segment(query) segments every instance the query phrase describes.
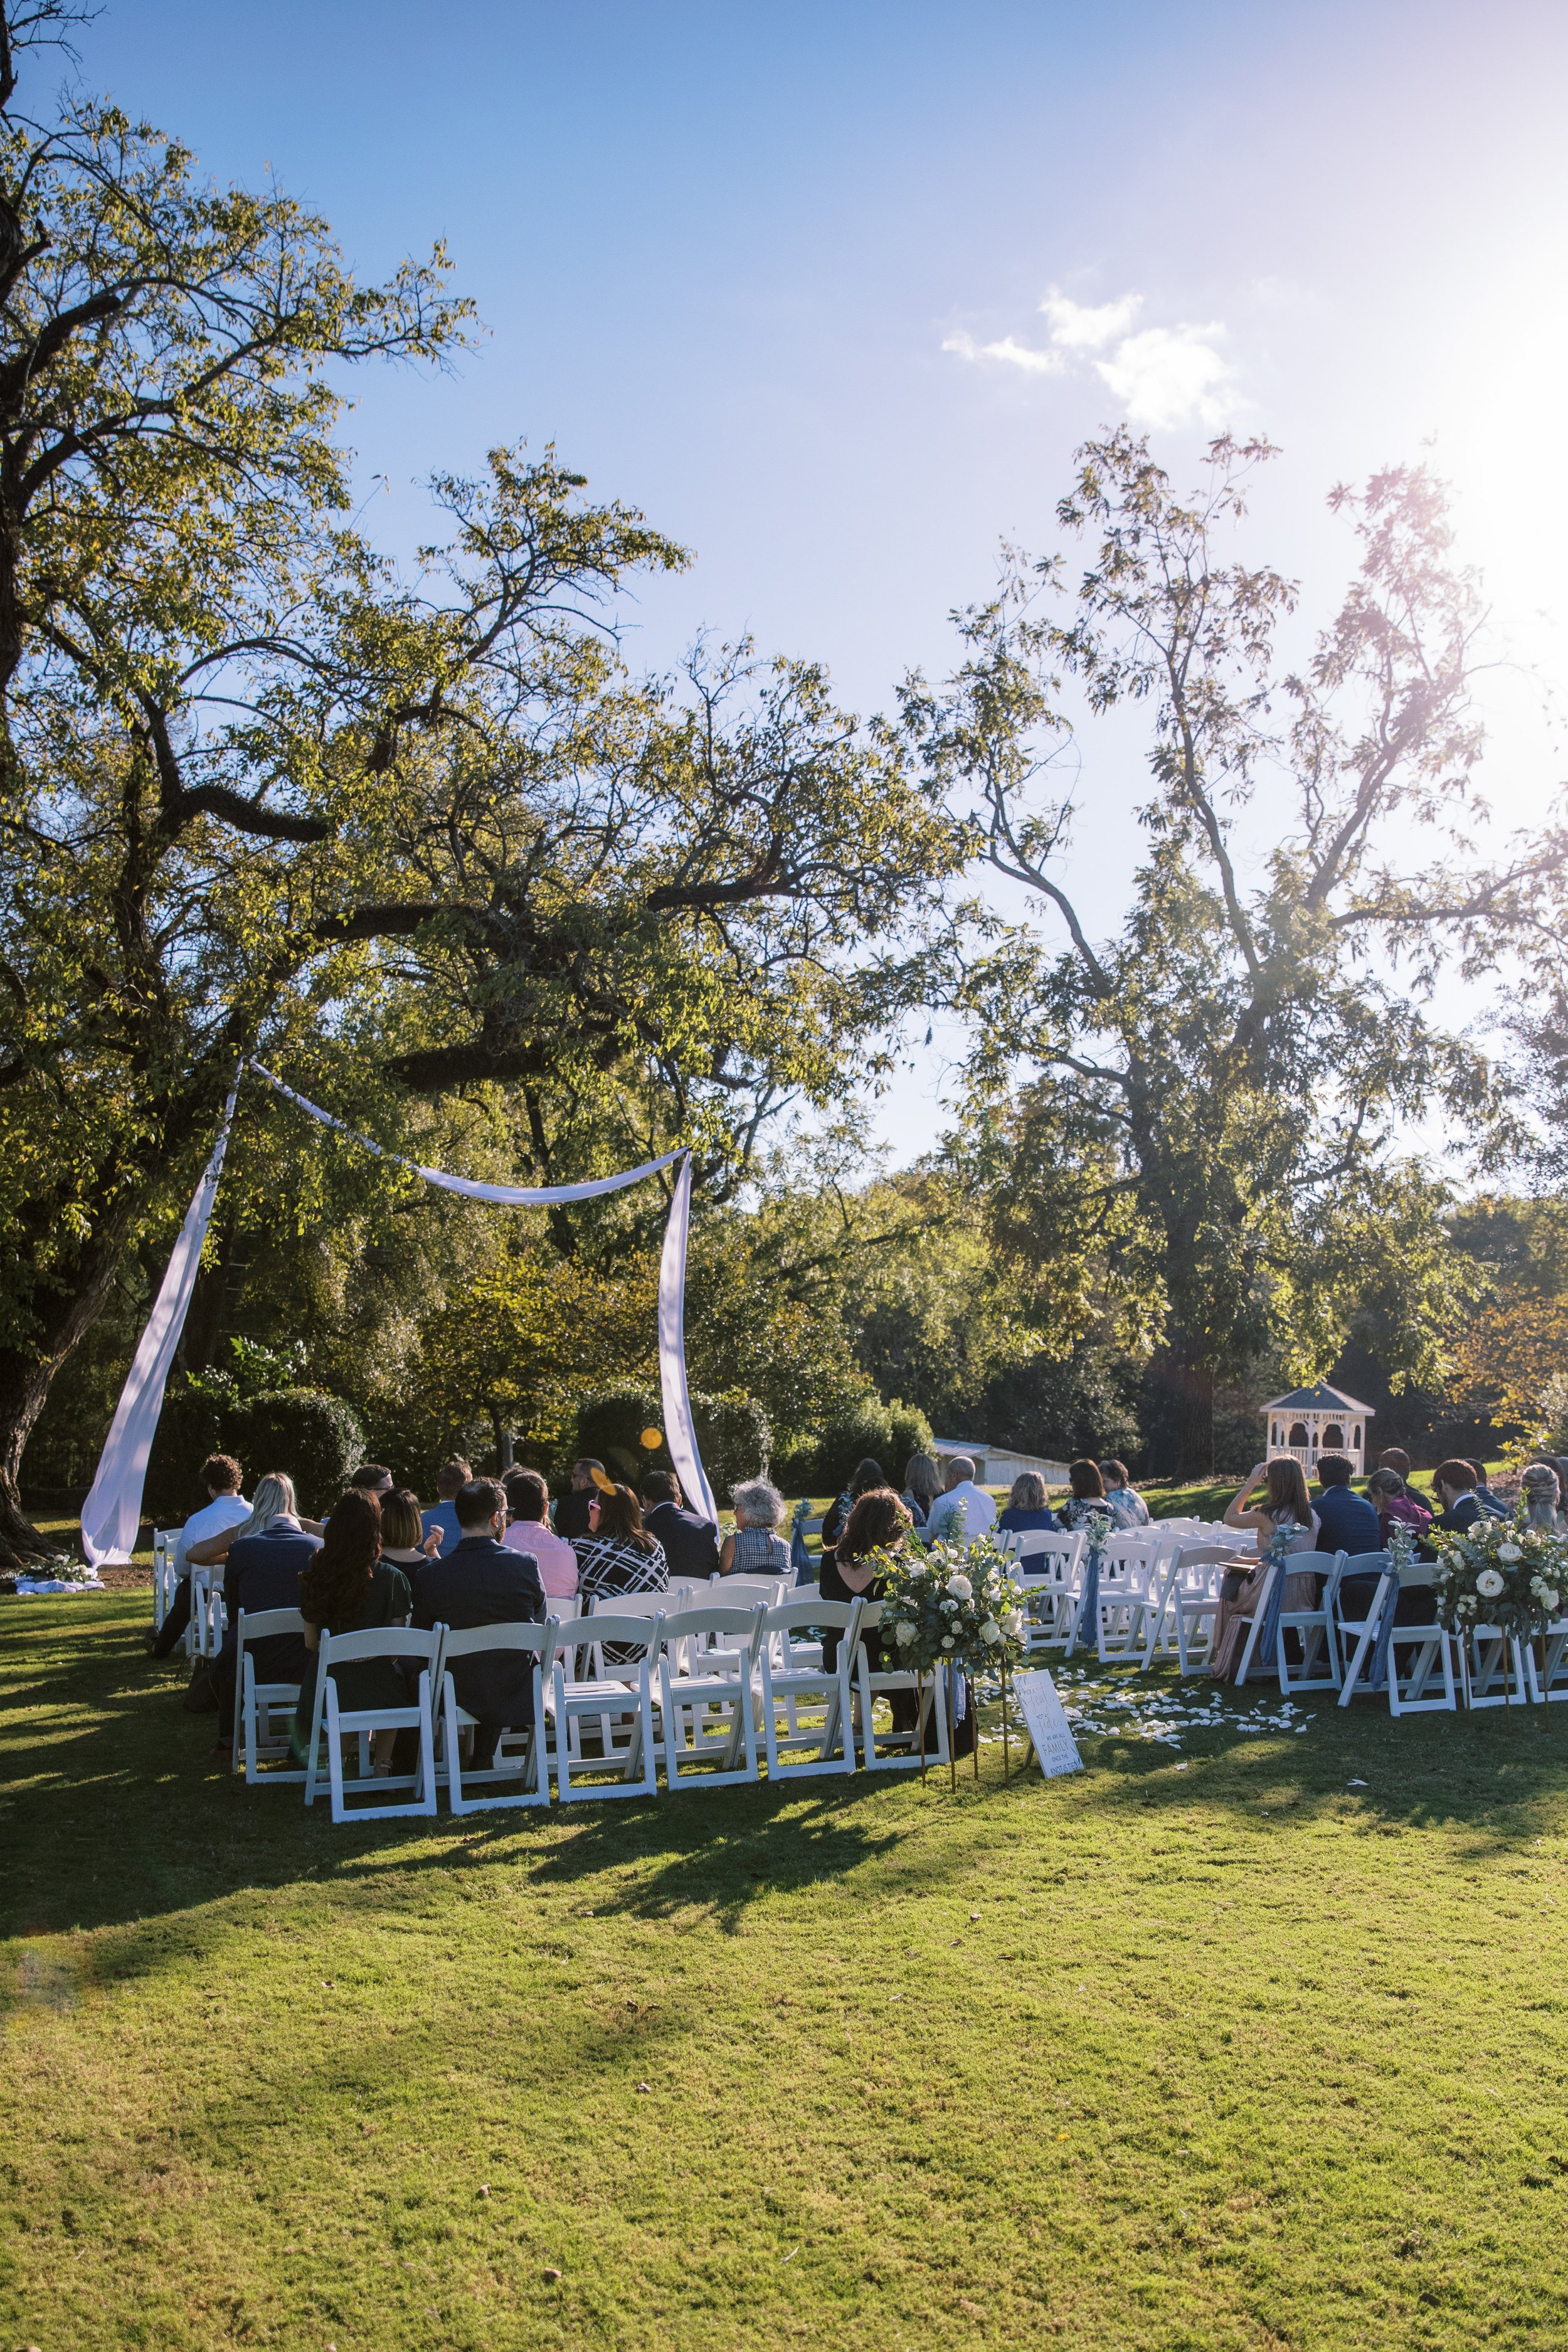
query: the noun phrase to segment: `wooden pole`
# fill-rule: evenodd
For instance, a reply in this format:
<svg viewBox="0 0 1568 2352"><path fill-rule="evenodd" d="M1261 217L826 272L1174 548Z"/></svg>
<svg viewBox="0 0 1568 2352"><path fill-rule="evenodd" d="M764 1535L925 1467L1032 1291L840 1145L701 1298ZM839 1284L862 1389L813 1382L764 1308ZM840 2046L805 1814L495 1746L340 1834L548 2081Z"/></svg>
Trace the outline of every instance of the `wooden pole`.
<svg viewBox="0 0 1568 2352"><path fill-rule="evenodd" d="M956 1790L956 1763L954 1750L954 1727L952 1696L952 1682L951 1666L944 1661L944 1685L947 1726L949 1737L950 1789L954 1794Z"/></svg>
<svg viewBox="0 0 1568 2352"><path fill-rule="evenodd" d="M977 1685L973 1677L965 1676L968 1685L967 1711L972 1723L973 1745L973 1777L977 1783L979 1777L979 1753L980 1740Z"/></svg>
<svg viewBox="0 0 1568 2352"><path fill-rule="evenodd" d="M1004 1657L1001 1669L1002 1710L1004 1742L1005 1784L1010 1777L1010 1754L1007 1669Z"/></svg>

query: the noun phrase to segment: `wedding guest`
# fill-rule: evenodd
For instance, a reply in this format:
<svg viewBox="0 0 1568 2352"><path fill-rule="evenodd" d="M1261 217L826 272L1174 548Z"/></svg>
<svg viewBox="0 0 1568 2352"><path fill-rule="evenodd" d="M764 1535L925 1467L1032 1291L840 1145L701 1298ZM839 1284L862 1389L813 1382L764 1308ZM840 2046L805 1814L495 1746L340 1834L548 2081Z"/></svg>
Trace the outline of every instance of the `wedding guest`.
<svg viewBox="0 0 1568 2352"><path fill-rule="evenodd" d="M1455 1456L1438 1465L1432 1475L1433 1490L1442 1507L1431 1524L1437 1530L1462 1532L1486 1515L1476 1493L1473 1464Z"/></svg>
<svg viewBox="0 0 1568 2352"><path fill-rule="evenodd" d="M1431 1525L1432 1514L1408 1493L1403 1478L1392 1469L1378 1468L1366 1482L1366 1496L1378 1514L1381 1539L1385 1548L1394 1527L1403 1526L1417 1538Z"/></svg>
<svg viewBox="0 0 1568 2352"><path fill-rule="evenodd" d="M1390 1447L1383 1451L1378 1457L1377 1468L1393 1471L1402 1482L1407 1483L1412 1474L1412 1462L1408 1452L1397 1447Z"/></svg>
<svg viewBox="0 0 1568 2352"><path fill-rule="evenodd" d="M426 1535L419 1497L408 1488L394 1489L377 1496L381 1508L382 1560L402 1570L413 1585L417 1570L439 1551L439 1529Z"/></svg>
<svg viewBox="0 0 1568 2352"><path fill-rule="evenodd" d="M549 1496L547 1483L538 1471L516 1468L506 1475L505 1485L511 1517L502 1539L507 1548L531 1555L534 1559L546 1599L574 1599L580 1584L577 1557L573 1546L549 1526Z"/></svg>
<svg viewBox="0 0 1568 2352"><path fill-rule="evenodd" d="M879 1555L895 1559L905 1548L912 1524L910 1509L889 1486L868 1488L854 1500L832 1559L824 1569L819 1586L823 1599L845 1602L859 1597L879 1601L887 1589ZM889 1693L894 1731L912 1732L917 1726L918 1695L912 1690ZM869 1674L883 1672L883 1652L879 1632L863 1633L860 1643ZM840 1639L832 1629L823 1628L822 1643L825 1671L836 1670Z"/></svg>
<svg viewBox="0 0 1568 2352"><path fill-rule="evenodd" d="M933 1540L976 1542L990 1533L996 1524L996 1507L992 1496L975 1483L976 1463L970 1457L954 1454L947 1461L945 1492L931 1507L926 1531Z"/></svg>
<svg viewBox="0 0 1568 2352"><path fill-rule="evenodd" d="M555 1532L573 1542L589 1534L589 1503L595 1491L596 1478L605 1475L604 1464L591 1457L582 1457L574 1463L571 1473L571 1491L557 1503L554 1514Z"/></svg>
<svg viewBox="0 0 1568 2352"><path fill-rule="evenodd" d="M1474 1475L1476 1498L1482 1513L1495 1518L1508 1518L1510 1515L1508 1506L1490 1490L1484 1464L1471 1460L1469 1465Z"/></svg>
<svg viewBox="0 0 1568 2352"><path fill-rule="evenodd" d="M880 1464L871 1457L865 1457L858 1465L846 1489L837 1496L825 1516L821 1537L822 1558L826 1560L835 1549L840 1532L847 1522L854 1503L862 1494L887 1487L888 1482Z"/></svg>
<svg viewBox="0 0 1568 2352"><path fill-rule="evenodd" d="M453 1455L441 1465L437 1481L438 1502L422 1513L423 1535L439 1534L439 1549L444 1551L452 1548L460 1538L460 1532L452 1501L462 1486L470 1480L473 1475L468 1461Z"/></svg>
<svg viewBox="0 0 1568 2352"><path fill-rule="evenodd" d="M669 1581L668 1561L660 1542L646 1529L638 1500L628 1486L611 1481L601 1473L604 1487L595 1486L588 1498L588 1533L574 1544L579 1572L579 1593L584 1614L593 1602L633 1592L667 1589Z"/></svg>
<svg viewBox="0 0 1568 2352"><path fill-rule="evenodd" d="M685 1506L678 1478L671 1473L654 1471L644 1476L641 1491L645 1527L663 1547L673 1578L704 1582L720 1569L719 1530L710 1520Z"/></svg>
<svg viewBox="0 0 1568 2352"><path fill-rule="evenodd" d="M318 1550L300 1579L300 1608L305 1620L306 1664L289 1749L296 1763L305 1764L310 1737L319 1671L321 1632L343 1634L406 1623L412 1609L412 1590L404 1570L381 1559L382 1513L377 1496L351 1488L334 1504ZM332 1669L341 1707L349 1712L380 1706L399 1709L408 1704L406 1685L391 1657L353 1661ZM395 1732L389 1729L375 1733L374 1758L378 1774L390 1770Z"/></svg>
<svg viewBox="0 0 1568 2352"><path fill-rule="evenodd" d="M733 1488L731 1497L736 1530L725 1538L720 1555L721 1574L746 1573L787 1578L791 1575L790 1549L778 1531L784 1511L784 1500L767 1479L756 1479Z"/></svg>
<svg viewBox="0 0 1568 2352"><path fill-rule="evenodd" d="M180 1579L162 1626L146 1640L153 1656L165 1659L184 1637L189 1622L191 1593L191 1548L216 1535L231 1536L234 1529L250 1517L252 1507L241 1494L242 1476L239 1465L232 1455L215 1454L205 1460L199 1474L209 1501L186 1520L175 1542L174 1561Z"/></svg>
<svg viewBox="0 0 1568 2352"><path fill-rule="evenodd" d="M996 1523L998 1529L1008 1532L1048 1531L1057 1529L1058 1523L1049 1507L1047 1492L1043 1479L1035 1472L1024 1472L1013 1482L1006 1507L999 1514Z"/></svg>
<svg viewBox="0 0 1568 2352"><path fill-rule="evenodd" d="M1320 1490L1316 1514L1319 1529L1317 1549L1331 1553L1342 1550L1352 1556L1382 1549L1382 1540L1376 1507L1352 1488L1353 1465L1348 1456L1328 1453L1320 1454L1316 1471Z"/></svg>
<svg viewBox="0 0 1568 2352"><path fill-rule="evenodd" d="M1315 1553L1321 1527L1310 1498L1301 1465L1292 1457L1281 1456L1254 1468L1224 1513L1226 1526L1253 1530L1258 1539L1257 1563L1226 1570L1221 1583L1209 1673L1220 1680L1234 1679L1249 1635L1251 1616L1266 1580L1268 1550L1281 1538L1289 1556ZM1305 1568L1287 1573L1281 1607L1286 1611L1310 1610L1317 1605L1320 1580L1315 1569ZM1276 1659L1259 1657L1255 1647L1254 1663L1260 1676L1278 1673ZM1266 1486L1265 1500L1249 1507L1249 1499L1261 1482Z"/></svg>
<svg viewBox="0 0 1568 2352"><path fill-rule="evenodd" d="M217 1753L226 1753L232 1744L238 1677L238 1615L300 1607L300 1577L313 1560L321 1540L301 1527L291 1481L283 1474L268 1474L257 1481L253 1507L245 1521L225 1532L227 1547L222 1589L227 1624L211 1678L218 1705ZM306 1670L304 1640L299 1634L283 1633L247 1643L258 1683L300 1682Z"/></svg>
<svg viewBox="0 0 1568 2352"><path fill-rule="evenodd" d="M1122 1532L1150 1525L1150 1514L1144 1499L1131 1484L1125 1465L1114 1459L1099 1462L1113 1528Z"/></svg>
<svg viewBox="0 0 1568 2352"><path fill-rule="evenodd" d="M1064 1529L1076 1530L1086 1526L1092 1512L1098 1509L1110 1518L1110 1511L1103 1481L1098 1464L1089 1458L1079 1458L1068 1466L1069 1496L1059 1510L1058 1522Z"/></svg>
<svg viewBox="0 0 1568 2352"><path fill-rule="evenodd" d="M1541 1457L1526 1465L1521 1476L1521 1497L1526 1525L1559 1535L1568 1529L1568 1520L1561 1507L1562 1489L1554 1462Z"/></svg>
<svg viewBox="0 0 1568 2352"><path fill-rule="evenodd" d="M541 1622L546 1613L544 1592L533 1556L508 1544L508 1497L499 1482L479 1478L465 1483L452 1501L460 1532L458 1545L421 1566L414 1582L413 1622L426 1631L441 1622L459 1631L487 1625ZM453 1660L454 1694L460 1707L476 1717L472 1758L477 1769L489 1769L502 1731L527 1729L533 1722L533 1658L531 1653L500 1651Z"/></svg>
<svg viewBox="0 0 1568 2352"><path fill-rule="evenodd" d="M901 1498L910 1512L915 1532L922 1532L928 1522L931 1507L943 1491L942 1475L938 1463L928 1454L921 1453L910 1458L907 1465L905 1489Z"/></svg>

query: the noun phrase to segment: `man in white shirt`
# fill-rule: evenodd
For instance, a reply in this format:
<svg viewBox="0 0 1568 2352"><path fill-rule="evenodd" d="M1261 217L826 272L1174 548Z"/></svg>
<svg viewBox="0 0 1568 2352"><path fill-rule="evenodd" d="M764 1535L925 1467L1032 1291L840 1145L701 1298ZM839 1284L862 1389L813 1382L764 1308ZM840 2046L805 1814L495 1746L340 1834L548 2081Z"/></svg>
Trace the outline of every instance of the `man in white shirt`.
<svg viewBox="0 0 1568 2352"><path fill-rule="evenodd" d="M181 1530L174 1549L174 1565L182 1578L163 1624L148 1644L153 1655L166 1658L184 1636L190 1614L190 1580L188 1557L190 1548L238 1525L250 1517L250 1505L241 1494L242 1473L234 1457L216 1454L204 1463L200 1475L210 1497L208 1504L191 1516Z"/></svg>
<svg viewBox="0 0 1568 2352"><path fill-rule="evenodd" d="M926 1533L932 1539L975 1541L992 1531L998 1515L993 1497L974 1483L975 1465L973 1459L961 1455L950 1457L946 1466L946 1492L932 1504Z"/></svg>

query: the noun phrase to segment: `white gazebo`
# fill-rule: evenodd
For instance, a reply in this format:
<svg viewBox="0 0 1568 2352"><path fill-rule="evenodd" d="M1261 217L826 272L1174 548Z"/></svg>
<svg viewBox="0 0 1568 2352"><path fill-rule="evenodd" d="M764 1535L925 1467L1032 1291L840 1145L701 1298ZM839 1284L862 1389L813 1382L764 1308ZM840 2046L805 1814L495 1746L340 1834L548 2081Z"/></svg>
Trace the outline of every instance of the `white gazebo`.
<svg viewBox="0 0 1568 2352"><path fill-rule="evenodd" d="M1342 1392L1321 1382L1274 1400L1265 1406L1268 1459L1286 1454L1300 1462L1308 1472L1314 1470L1320 1453L1337 1454L1349 1457L1358 1478L1364 1471L1365 1425L1373 1416L1373 1410Z"/></svg>

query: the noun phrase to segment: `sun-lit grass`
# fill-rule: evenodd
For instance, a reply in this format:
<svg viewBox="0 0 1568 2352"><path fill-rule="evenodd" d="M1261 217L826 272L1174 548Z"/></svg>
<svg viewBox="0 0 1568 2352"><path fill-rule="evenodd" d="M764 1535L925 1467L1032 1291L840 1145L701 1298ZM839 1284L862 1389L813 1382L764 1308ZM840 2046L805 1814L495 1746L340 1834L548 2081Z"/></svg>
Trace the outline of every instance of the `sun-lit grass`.
<svg viewBox="0 0 1568 2352"><path fill-rule="evenodd" d="M1079 1777L1002 1780L1000 1749L985 1747L981 1783L910 1776L582 1806L562 1813L337 1829L285 1789L246 1792L208 1760L212 1721L178 1711L179 1670L142 1660L145 1596L4 1604L9 1995L4 2077L3 2340L63 2352L124 2347L484 2347L1038 2345L1124 2347L1565 2346L1568 1722L1307 1712L1308 1732L1241 1737L1253 1695L1227 1695L1223 1723L1169 1746L1100 1738Z"/></svg>

